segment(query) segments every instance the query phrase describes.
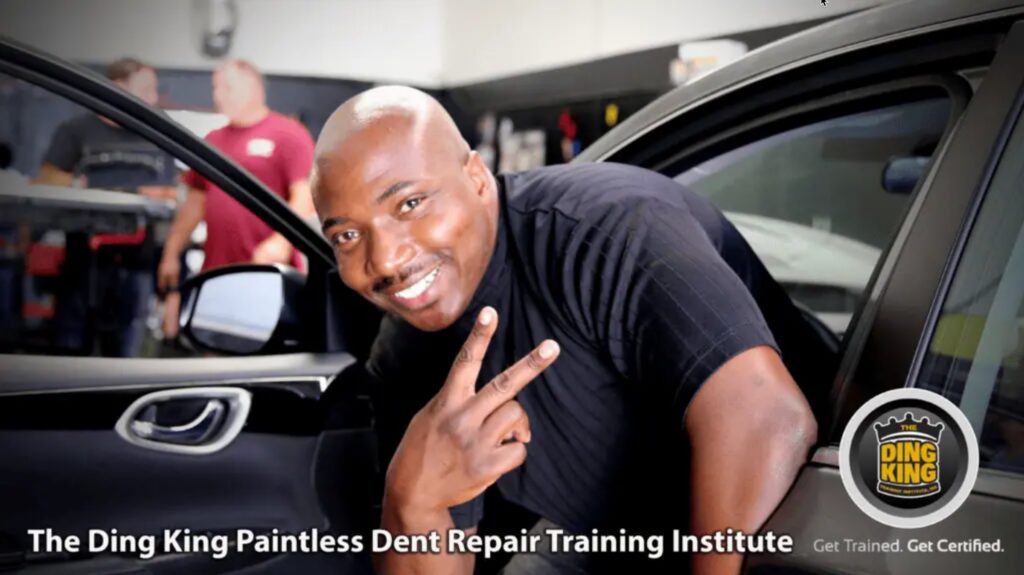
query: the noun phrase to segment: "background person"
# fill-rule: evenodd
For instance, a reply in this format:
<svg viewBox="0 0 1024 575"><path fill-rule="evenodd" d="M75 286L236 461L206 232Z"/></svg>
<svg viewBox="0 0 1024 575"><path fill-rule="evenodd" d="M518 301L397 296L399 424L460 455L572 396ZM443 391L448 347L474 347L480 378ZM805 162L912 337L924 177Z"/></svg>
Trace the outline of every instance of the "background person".
<svg viewBox="0 0 1024 575"><path fill-rule="evenodd" d="M142 193L144 195L174 199L176 194L176 172L173 157L142 137L122 128L112 121L92 113L88 113L71 119L60 125L52 138L39 172L33 182L61 186L71 186L77 183L92 188ZM106 70L107 78L150 106L156 107L158 103L158 78L154 68L134 58L122 58L110 64Z"/></svg>
<svg viewBox="0 0 1024 575"><path fill-rule="evenodd" d="M262 75L251 63L241 60L230 60L218 66L213 75L213 99L216 110L228 118L228 125L208 133L206 140L248 171L286 201L291 208L303 217L312 217L313 207L309 191L308 176L312 165L313 141L307 130L297 121L269 109L266 104L265 87ZM162 255L158 273L158 286L163 291L168 291L164 329L165 336L172 337L177 333L179 297L175 290L181 278L181 256L195 227L205 219L207 231L203 270L235 263L290 263L298 268L302 264L299 255L284 237L218 187L192 170L183 179L189 189L185 200L179 207Z"/></svg>
<svg viewBox="0 0 1024 575"><path fill-rule="evenodd" d="M148 233L136 243L90 248L88 232L76 231L65 235L65 256L55 304L54 328L56 345L73 353L91 354L90 327L94 327L100 353L105 356L131 357L138 354L145 331L145 320L153 291L153 275L157 249ZM34 183L62 186L78 186L143 194L152 197L172 199L176 196L177 173L173 157L142 137L101 116L89 112L60 124L53 137ZM153 67L133 58L122 58L110 64L106 71L106 78L154 108L158 102L158 77Z"/></svg>

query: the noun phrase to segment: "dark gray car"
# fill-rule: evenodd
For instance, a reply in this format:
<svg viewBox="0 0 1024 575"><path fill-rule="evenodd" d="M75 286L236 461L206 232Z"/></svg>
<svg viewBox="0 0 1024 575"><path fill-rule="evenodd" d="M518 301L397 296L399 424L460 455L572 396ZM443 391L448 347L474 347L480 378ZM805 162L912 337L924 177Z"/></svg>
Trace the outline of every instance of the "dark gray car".
<svg viewBox="0 0 1024 575"><path fill-rule="evenodd" d="M1020 539L1024 517L1024 297L1024 129L1018 123L1024 101L1024 4L1017 1L949 1L904 2L865 11L770 45L725 68L665 95L606 135L576 160L624 162L658 170L708 196L730 216L775 275L842 357L834 379L820 382L828 403L819 411L820 445L765 529L794 536L794 554L748 558L749 572L883 573L964 572L983 564L984 572L1019 572L1024 563ZM352 532L373 526L381 479L373 449L372 416L360 370L376 328L377 313L339 283L328 243L258 182L177 124L85 71L13 43L0 41L0 72L107 116L143 135L210 179L287 237L308 259L305 274L258 266L224 268L195 278L181 319L188 340L201 349L249 356L181 359L108 359L19 355L0 356L0 564L30 572L60 569L66 573L159 572L163 573L278 572L367 572L366 555L234 554L218 561L206 553L178 553L143 561L129 553L90 555L31 552L25 529L43 526L65 534L115 526L121 533L152 533L187 526L194 532L232 533L235 529ZM959 512L942 522L913 532L890 529L857 510L839 479L837 445L845 423L859 406L885 390L925 386L961 405L979 438L982 468L972 493ZM1004 540L999 555L823 552L815 541L976 538ZM235 282L241 282L274 313L262 318L234 312Z"/></svg>

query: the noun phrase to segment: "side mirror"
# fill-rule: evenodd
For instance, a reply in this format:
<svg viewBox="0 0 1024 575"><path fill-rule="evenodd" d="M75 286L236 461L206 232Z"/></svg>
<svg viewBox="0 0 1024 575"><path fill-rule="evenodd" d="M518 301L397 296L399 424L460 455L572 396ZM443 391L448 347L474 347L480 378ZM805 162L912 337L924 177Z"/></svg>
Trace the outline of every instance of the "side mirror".
<svg viewBox="0 0 1024 575"><path fill-rule="evenodd" d="M891 194L910 194L924 175L931 157L924 156L897 157L888 161L883 169L882 180L882 188Z"/></svg>
<svg viewBox="0 0 1024 575"><path fill-rule="evenodd" d="M294 269L284 266L244 264L214 269L190 279L182 288L182 306L179 321L181 336L195 347L224 354L241 355L276 352L300 351L302 346L298 301L306 277Z"/></svg>

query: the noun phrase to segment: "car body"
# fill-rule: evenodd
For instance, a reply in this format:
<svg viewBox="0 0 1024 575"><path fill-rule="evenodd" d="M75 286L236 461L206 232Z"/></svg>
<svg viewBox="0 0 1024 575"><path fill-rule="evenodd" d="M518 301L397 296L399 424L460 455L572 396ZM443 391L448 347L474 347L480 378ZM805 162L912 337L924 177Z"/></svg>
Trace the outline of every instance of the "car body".
<svg viewBox="0 0 1024 575"><path fill-rule="evenodd" d="M931 341L946 319L942 310L994 170L1004 153L1024 96L1024 4L1015 0L899 2L837 20L767 47L660 98L587 149L577 161L615 161L651 168L671 177L741 147L802 126L832 127L831 118L889 118L894 106L911 116L924 114L931 128L859 144L846 137L815 143L823 161L838 157L843 170L809 178L803 199L761 203L762 213L744 212L732 219L759 253L775 250L786 264L767 267L789 281L856 291L856 308L839 344L842 360L828 391L830 411L819 415L821 443L765 529L794 536L795 554L750 556L747 572L916 573L933 559L952 572L965 572L977 558L967 555L892 558L872 553L814 553L813 541L894 537L893 532L857 510L843 489L838 470L837 444L847 418L865 401L888 389L929 384L920 377L935 354ZM339 282L329 244L260 183L174 122L83 70L13 43L0 40L0 71L64 96L141 133L214 182L288 238L309 260L306 276L258 266L216 269L195 279L182 319L190 339L215 350L251 344L268 334L266 323L249 324L236 340L218 340L196 332L206 286L238 280L241 273L277 277L266 290L282 298L282 319L269 329L271 341L248 356L193 359L104 359L16 355L0 357L0 532L9 563L29 573L59 564L71 572L110 573L126 568L147 569L147 562L118 555L79 556L32 553L24 547L24 529L43 526L66 533L116 526L123 533L149 533L186 526L198 531L323 529L344 534L374 526L381 478L373 447L372 414L360 373L380 315ZM962 509L946 521L904 536L923 538L1008 537L1024 519L1024 474L1014 468L984 468ZM219 562L200 552L161 557L161 572L368 572L365 555L233 555ZM882 177L889 147L908 157L931 156L930 166L911 194L896 198L879 189L871 197L877 210L852 223L822 215L849 182ZM146 405L168 400L167 392L203 407L188 433L217 420L235 426L229 441L214 446L184 435L175 449L135 418ZM991 571L1012 572L1024 564L1021 548L985 557ZM812 253L813 267L800 268L810 247L846 258ZM805 214L777 217L788 206L811 206ZM214 334L231 315L198 326ZM832 215L856 212L863 197ZM785 179L771 189L793 191ZM769 238L784 235L792 248ZM223 408L234 418L215 419Z"/></svg>

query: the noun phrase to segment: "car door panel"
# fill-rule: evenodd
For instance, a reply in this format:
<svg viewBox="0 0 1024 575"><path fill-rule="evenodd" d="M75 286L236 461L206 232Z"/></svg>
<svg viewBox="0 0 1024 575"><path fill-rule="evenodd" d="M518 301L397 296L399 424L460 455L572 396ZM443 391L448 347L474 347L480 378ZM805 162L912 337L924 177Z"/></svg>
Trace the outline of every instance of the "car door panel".
<svg viewBox="0 0 1024 575"><path fill-rule="evenodd" d="M233 533L241 528L264 531L296 532L313 528L352 532L370 525L377 491L375 445L370 428L370 404L354 390L329 387L354 387L360 368L348 354L298 354L269 358L122 360L85 361L81 359L6 357L0 390L0 451L4 459L0 482L0 540L23 567L80 568L89 573L120 572L124 562L98 563L87 557L73 557L66 566L54 557L30 552L27 530L46 526L61 534L88 535L88 529L117 529L120 534L159 534L166 530L187 528L195 532ZM214 388L243 389L252 400L243 429L228 445L210 454L173 453L132 444L114 430L116 422L135 400L160 391L179 390L188 398L197 391ZM225 572L234 563L215 560L208 553L188 555L175 562L166 557L131 563L132 568L150 569L156 561L164 572ZM355 573L366 567L364 557L340 554L318 560L335 562L332 569ZM235 559L243 564L267 564L272 554ZM285 561L311 561L295 555Z"/></svg>
<svg viewBox="0 0 1024 575"><path fill-rule="evenodd" d="M0 355L0 570L11 567L27 573L190 573L369 572L368 557L357 554L271 554L231 553L217 560L208 552L168 553L144 561L131 553L50 553L30 551L28 528L50 528L60 535L116 529L120 535L160 534L165 528L231 534L238 530L295 532L315 528L344 534L364 530L373 520L380 489L369 402L360 387L362 369L356 358L340 350L365 351L365 339L372 339L370 316L360 315L361 299L342 286L332 269L333 253L319 231L301 220L282 200L238 166L158 110L149 107L89 71L0 38L0 73L51 93L135 132L210 180L282 235L309 259L302 295L304 349L320 351L256 357L197 357L181 359L126 359ZM48 209L33 197L12 199L36 216ZM118 425L130 406L145 398L163 398L140 409ZM63 205L53 225L61 230L69 208L83 207ZM160 446L129 440L143 432ZM227 394L212 398L203 394L213 389ZM349 334L356 322L360 333Z"/></svg>
<svg viewBox="0 0 1024 575"><path fill-rule="evenodd" d="M1024 561L1024 549L1006 534L1017 532L1022 509L1021 502L999 496L982 493L977 489L952 518L925 528L912 530L892 528L877 522L859 510L846 493L839 474L836 449L830 448L821 451L815 462L804 469L783 504L763 529L779 535L788 533L794 537L793 553L786 555L750 555L745 567L747 573L793 572L798 573L861 573L918 574L934 570L936 554L908 552L911 540L939 542L939 540L962 541L979 538L984 541L1002 540L1003 553L985 554L985 566L989 572L1008 573L1016 571ZM965 573L977 569L978 555L970 553L943 553L941 573ZM847 541L900 542L900 553L847 551ZM835 542L837 552L821 551L828 542ZM992 474L982 469L982 476Z"/></svg>
<svg viewBox="0 0 1024 575"><path fill-rule="evenodd" d="M832 440L837 442L850 415L868 398L888 389L902 387L916 379L922 355L927 350L936 315L948 286L950 266L957 262L967 232L1024 100L1024 22L1013 25L977 92L920 190L920 209L913 210L901 233L900 248L887 256L891 273L882 273L871 300L854 333L837 381L840 385L838 415L832 427ZM981 469L971 495L951 517L922 529L893 529L874 520L854 506L841 481L836 447L820 448L812 462L802 470L796 483L763 529L794 536L794 554L786 556L749 556L745 568L748 573L787 571L814 573L918 573L935 567L936 553L910 553L910 540L927 541L1002 540L1002 553L941 553L941 572L971 572L983 556L986 572L1016 572L1024 561L1024 551L1009 534L1019 533L1020 517L1024 516L1024 479L1009 473ZM848 552L845 540L901 541L900 553ZM838 542L837 552L814 550L814 541Z"/></svg>

